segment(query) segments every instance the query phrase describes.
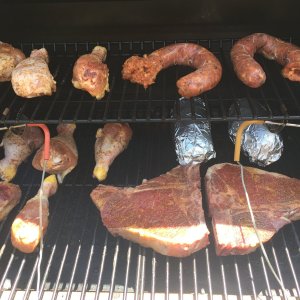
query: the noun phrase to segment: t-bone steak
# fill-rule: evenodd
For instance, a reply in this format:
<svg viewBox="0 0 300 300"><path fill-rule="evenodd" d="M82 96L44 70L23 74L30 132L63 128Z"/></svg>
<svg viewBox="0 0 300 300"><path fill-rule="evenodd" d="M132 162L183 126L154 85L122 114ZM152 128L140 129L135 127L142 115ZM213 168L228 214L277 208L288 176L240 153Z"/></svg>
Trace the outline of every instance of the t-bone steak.
<svg viewBox="0 0 300 300"><path fill-rule="evenodd" d="M100 211L103 223L111 233L140 244L145 247L150 247L162 254L170 256L182 257L187 256L209 244L208 236L209 232L206 226L202 205L202 197L200 189L200 178L199 165L177 166L169 172L151 180L144 180L142 184L134 188L122 188L110 186L100 185L93 190L91 194L92 200Z"/></svg>
<svg viewBox="0 0 300 300"><path fill-rule="evenodd" d="M209 168L205 177L206 189L208 200L209 212L212 219L216 250L217 255L244 254L252 252L259 246L259 244L251 219L244 192L242 185L240 173L240 166L226 163L215 165ZM247 189L254 214L260 238L262 242L267 242L281 228L292 221L300 219L300 180L282 175L277 173L273 173L250 167L244 167L244 172L245 184Z"/></svg>

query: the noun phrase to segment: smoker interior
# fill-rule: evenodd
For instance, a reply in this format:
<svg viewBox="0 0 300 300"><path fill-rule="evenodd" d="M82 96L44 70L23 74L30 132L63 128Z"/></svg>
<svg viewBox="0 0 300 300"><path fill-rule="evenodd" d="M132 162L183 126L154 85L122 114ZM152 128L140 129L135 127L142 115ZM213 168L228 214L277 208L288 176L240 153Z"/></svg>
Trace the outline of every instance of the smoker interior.
<svg viewBox="0 0 300 300"><path fill-rule="evenodd" d="M107 232L101 221L98 211L91 201L89 195L98 182L92 178L94 145L96 129L106 122L129 122L133 130L133 138L127 150L118 157L110 168L109 175L104 183L119 186L134 186L140 184L144 178L152 178L166 172L177 165L173 133L174 122L185 118L175 111L178 96L175 84L177 78L191 70L186 68L174 67L161 73L155 85L146 90L141 87L122 80L120 74L122 62L133 53L146 53L175 41L100 42L109 50L108 63L110 70L110 91L103 100L97 102L85 92L74 89L70 83L73 63L80 54L90 51L96 43L55 43L35 44L27 43L17 44L28 54L32 48L44 46L49 50L51 61L50 67L56 78L58 89L53 96L24 101L15 95L9 83L0 84L0 112L8 107L9 113L2 116L2 125L29 122L41 122L49 124L52 134L55 134L55 124L61 121L78 123L75 135L79 152L79 163L72 173L68 175L56 194L50 200L50 220L46 235L42 264L42 278L43 296L55 299L66 298L95 299L100 295L107 299L147 299L156 297L166 299L183 299L207 297L211 299L215 295L243 297L249 295L255 298L259 296L273 297L282 295L280 288L267 266L259 249L250 255L242 256L216 257L214 248L213 235L210 236L210 246L184 259L166 257L122 239L113 237ZM300 119L300 86L282 78L277 64L258 57L266 70L268 80L263 87L253 90L242 85L234 74L229 58L229 52L234 39L218 40L192 40L212 50L221 61L224 68L222 80L218 86L202 96L208 109L207 121L211 122L213 140L217 157L201 166L202 183L208 167L217 162L233 162L233 146L228 137L227 128L228 121L241 118L236 106L237 117L228 116L228 108L240 98L247 98L253 112L244 119L257 118L296 122ZM20 168L14 182L20 184L23 194L21 202L0 225L0 296L4 299L22 298L35 299L38 253L24 254L13 248L10 242L10 227L15 217L26 201L36 193L39 186L41 173L31 167L31 157ZM267 253L291 296L300 297L298 278L300 278L300 223L296 222L283 228L266 245ZM300 178L300 137L296 128L285 128L282 133L284 138L285 152L279 161L265 169ZM257 101L268 107L268 115L258 115L253 104ZM204 206L207 213L205 191L202 189ZM298 45L300 40L287 37ZM243 164L249 165L248 159L243 158ZM211 232L211 221L207 218L208 226ZM193 112L193 100L190 101ZM191 118L198 118L192 113Z"/></svg>
<svg viewBox="0 0 300 300"><path fill-rule="evenodd" d="M200 39L196 40L136 41L100 42L108 51L107 63L110 70L110 91L101 101L97 101L87 93L74 88L71 83L73 66L78 56L90 52L98 43L13 43L16 47L20 47L28 56L33 48L46 47L49 53L50 61L50 68L57 82L57 92L50 97L42 97L26 100L16 96L9 82L0 84L0 112L10 111L2 117L2 122L7 124L29 122L56 123L61 121L83 123L116 122L171 122L186 118L180 114L179 106L174 112L175 100L179 98L177 91L176 82L180 77L192 71L189 67L173 67L158 74L156 83L145 90L142 86L123 80L121 74L122 65L127 58L135 54L141 55L173 43L188 42L198 43L212 51L219 59L223 67L222 79L216 88L203 94L202 98L206 103L208 114L207 118L211 121L226 121L236 119L249 119L254 118L281 121L291 119L300 120L300 105L299 101L300 87L298 83L284 80L281 74L281 66L260 56L256 56L268 75L267 82L260 88L256 89L248 88L237 79L230 60L230 50L236 39ZM241 117L237 106L235 106L236 116L231 118L228 114L228 108L240 98L247 98L251 109L251 115ZM263 115L255 110L255 102L259 102L267 108L267 112ZM287 40L300 45L300 39L292 37L281 37ZM196 118L193 99L191 105L192 118Z"/></svg>
<svg viewBox="0 0 300 300"><path fill-rule="evenodd" d="M79 163L77 168L67 177L55 196L50 199L50 218L49 225L45 238L45 245L42 266L43 290L46 295L48 290L54 292L54 296L65 295L71 296L73 292L80 292L81 297L92 292L94 298L100 293L111 299L121 293L128 293L128 299L134 292L136 297L162 294L166 299L174 293L180 298L187 294L202 295L243 295L262 296L281 295L280 290L264 261L260 250L245 256L216 257L214 248L213 235L210 236L210 246L186 258L181 259L163 256L120 238L115 238L110 235L102 224L98 211L88 196L97 183L91 176L94 164L92 157L94 136L98 125L81 125L76 134L79 151ZM159 124L131 124L134 136L127 150L117 158L109 171L109 175L105 183L120 186L134 186L141 183L142 179L156 177L177 165L173 141L173 125L165 123ZM15 216L26 200L35 194L39 185L40 173L33 169L30 158L21 168L15 181L20 183L23 193L21 202L1 225L0 283L1 295L13 297L15 293L29 296L31 290L36 288L36 270L38 253L24 254L14 249L11 244L9 230ZM281 276L287 289L292 296L299 297L300 260L299 251L300 222L295 222L279 231L271 241L265 245L271 261ZM282 158L267 169L300 178L299 161L300 140L296 130L286 129L283 133L285 144L285 151ZM213 138L218 157L201 166L202 181L208 167L219 162L232 162L233 146L228 137L225 126L221 124L213 124L212 128ZM206 202L205 193L202 188L204 199L204 207ZM211 232L210 221L207 217L208 226Z"/></svg>

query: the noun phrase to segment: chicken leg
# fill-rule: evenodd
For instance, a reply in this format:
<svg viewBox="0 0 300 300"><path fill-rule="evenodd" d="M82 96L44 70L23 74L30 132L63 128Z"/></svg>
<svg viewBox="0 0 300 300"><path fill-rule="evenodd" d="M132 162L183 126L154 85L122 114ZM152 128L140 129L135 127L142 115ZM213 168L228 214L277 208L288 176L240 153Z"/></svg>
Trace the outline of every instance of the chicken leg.
<svg viewBox="0 0 300 300"><path fill-rule="evenodd" d="M8 81L12 80L11 79L12 72L16 65L26 58L25 57L24 53L20 50L13 47L9 44L1 42L0 43L0 82Z"/></svg>
<svg viewBox="0 0 300 300"><path fill-rule="evenodd" d="M39 202L41 196L42 206L42 234L44 235L47 229L48 225L49 207L48 198L55 194L57 190L57 182L55 176L51 175L44 180L43 187L43 192L40 196L41 191L41 187L38 192L32 199L28 200L26 204L17 216L14 221L11 228L11 241L13 246L21 251L25 253L29 253L33 252L39 243L41 238L40 233L40 229L39 224L40 220L39 211Z"/></svg>
<svg viewBox="0 0 300 300"><path fill-rule="evenodd" d="M65 176L69 173L76 167L78 159L78 153L75 141L73 135L76 128L76 124L58 124L57 129L58 135L50 139L50 159L46 163L46 172L50 174L56 174L59 182L61 184ZM43 160L44 147L41 147L36 153L32 163L34 168L38 170L43 170L43 166L44 158Z"/></svg>
<svg viewBox="0 0 300 300"><path fill-rule="evenodd" d="M56 91L56 83L53 78L49 70L48 65L49 59L47 50L44 48L40 48L42 49L32 51L30 57L24 60L18 64L12 73L12 85L14 90L17 95L26 98L31 98L46 95L50 95Z"/></svg>
<svg viewBox="0 0 300 300"><path fill-rule="evenodd" d="M44 138L42 133L40 129L36 127L25 127L23 128L11 129L7 130L4 136L1 144L4 148L5 157L0 161L0 175L1 179L8 182L12 180L15 176L18 168L21 163L30 155L43 144Z"/></svg>
<svg viewBox="0 0 300 300"><path fill-rule="evenodd" d="M132 131L127 123L123 124L117 123L110 123L105 125L103 129L102 128L98 129L96 134L95 151L95 155L96 165L93 172L93 176L97 178L100 181L104 180L107 176L108 169L114 160L120 153L126 149L132 136Z"/></svg>

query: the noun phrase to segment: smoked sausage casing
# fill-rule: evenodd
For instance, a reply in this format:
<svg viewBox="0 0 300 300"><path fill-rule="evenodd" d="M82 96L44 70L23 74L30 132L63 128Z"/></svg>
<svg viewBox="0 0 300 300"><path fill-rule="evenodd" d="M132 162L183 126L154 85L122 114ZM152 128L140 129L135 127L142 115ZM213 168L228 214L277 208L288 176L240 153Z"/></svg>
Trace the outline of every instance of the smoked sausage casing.
<svg viewBox="0 0 300 300"><path fill-rule="evenodd" d="M256 88L261 86L266 81L266 75L261 66L255 61L253 57L256 52L262 54L267 58L275 61L284 66L282 70L282 76L292 81L300 81L300 48L290 43L288 43L270 35L262 33L255 33L241 39L235 43L231 51L231 58L235 72L240 80L249 87Z"/></svg>
<svg viewBox="0 0 300 300"><path fill-rule="evenodd" d="M209 51L205 48L199 45L191 43L179 43L164 47L142 57L137 56L133 56L126 60L123 66L122 74L123 78L142 85L146 88L150 85L154 83L157 75L161 70L174 65L181 65L188 66L198 69L193 72L179 79L177 82L178 91L181 96L188 98L198 95L215 87L220 81L222 73L222 68L218 59Z"/></svg>

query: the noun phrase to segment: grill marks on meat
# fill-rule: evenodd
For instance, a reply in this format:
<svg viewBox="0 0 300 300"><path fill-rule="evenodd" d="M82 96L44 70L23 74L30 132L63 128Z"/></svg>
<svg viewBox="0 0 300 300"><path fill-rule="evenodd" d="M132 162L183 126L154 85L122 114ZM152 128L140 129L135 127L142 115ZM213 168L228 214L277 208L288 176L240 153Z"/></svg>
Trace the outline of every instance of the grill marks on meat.
<svg viewBox="0 0 300 300"><path fill-rule="evenodd" d="M205 177L206 189L209 207L209 213L212 218L215 241L217 255L246 254L254 251L259 245L251 220L241 181L240 172L240 167L232 164L218 164L209 168ZM267 242L281 228L292 221L300 220L300 180L250 167L245 167L244 172L245 182L255 217L258 229L262 242Z"/></svg>
<svg viewBox="0 0 300 300"><path fill-rule="evenodd" d="M8 183L0 182L0 221L2 221L9 213L19 202L21 197L21 190L19 186L14 184Z"/></svg>
<svg viewBox="0 0 300 300"><path fill-rule="evenodd" d="M177 43L179 44L170 45L157 50L148 55L144 55L143 57L133 56L126 60L123 66L122 72L123 78L142 85L146 88L150 85L154 83L157 75L161 70L173 65L182 65L192 67L197 70L179 79L177 82L178 91L181 96L188 98L198 95L215 87L220 81L222 73L222 68L218 59L208 50L200 45L189 43Z"/></svg>
<svg viewBox="0 0 300 300"><path fill-rule="evenodd" d="M262 85L266 79L266 75L261 66L254 60L253 56L257 52L272 60L276 60L280 64L284 66L282 70L282 76L292 81L300 81L300 48L292 44L283 41L275 37L262 33L256 33L245 37L236 42L231 51L231 58L236 74L243 83L253 88L256 88Z"/></svg>
<svg viewBox="0 0 300 300"><path fill-rule="evenodd" d="M147 247L151 247L158 252L165 255L181 257L187 256L209 244L208 235L209 233L205 223L202 205L202 198L199 186L200 184L199 166L179 166L173 169L169 172L156 178L144 182L140 185L134 188L121 188L110 186L100 185L92 191L91 196L94 203L100 211L103 223L113 235L118 235Z"/></svg>

